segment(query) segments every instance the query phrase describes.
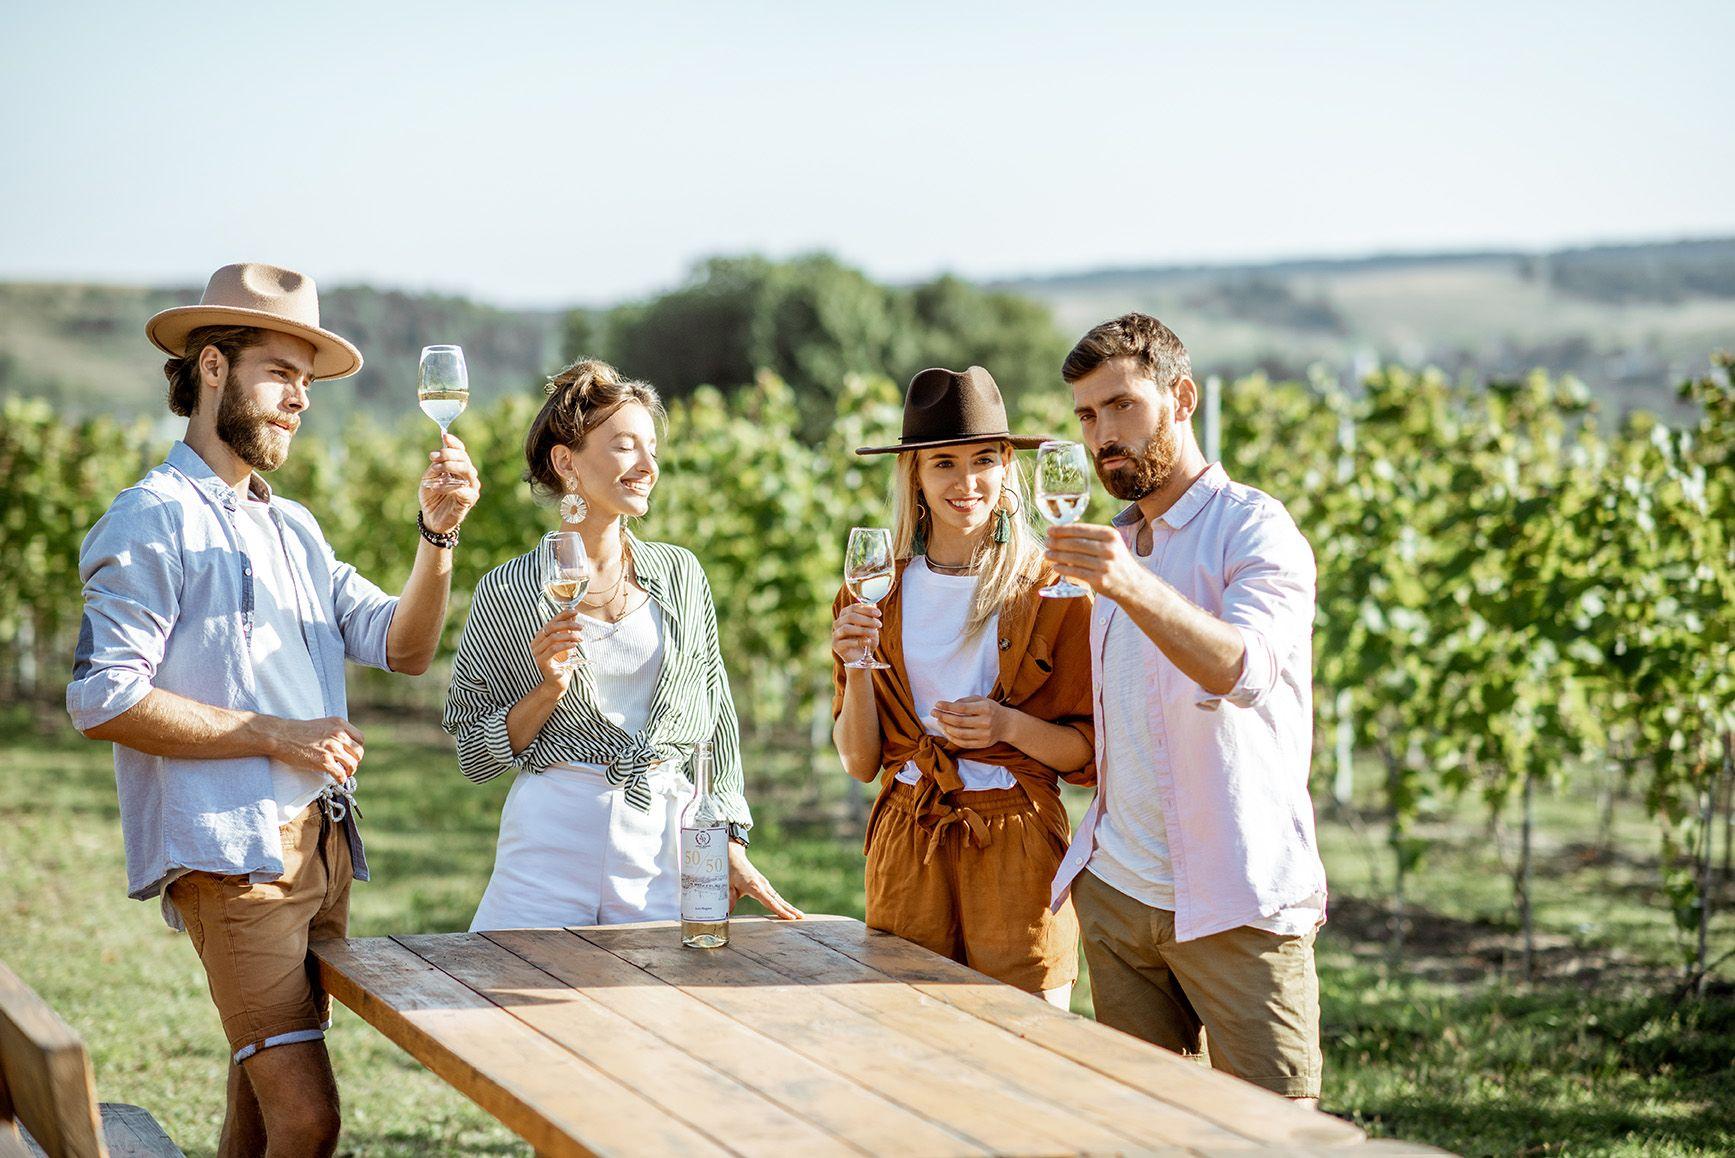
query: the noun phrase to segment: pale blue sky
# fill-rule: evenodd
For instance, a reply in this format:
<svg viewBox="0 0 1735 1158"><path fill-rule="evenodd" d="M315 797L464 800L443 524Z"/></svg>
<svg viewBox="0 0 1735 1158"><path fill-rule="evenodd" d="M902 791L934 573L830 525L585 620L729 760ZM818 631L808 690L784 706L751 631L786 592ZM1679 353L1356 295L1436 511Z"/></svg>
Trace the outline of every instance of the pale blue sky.
<svg viewBox="0 0 1735 1158"><path fill-rule="evenodd" d="M978 277L1116 265L1735 233L1735 3L950 4L329 3L284 5L7 3L0 17L0 278L195 282L230 259L297 265L325 283L359 280L518 304L601 303L666 287L704 254L825 248L885 279L909 279L947 270Z"/></svg>

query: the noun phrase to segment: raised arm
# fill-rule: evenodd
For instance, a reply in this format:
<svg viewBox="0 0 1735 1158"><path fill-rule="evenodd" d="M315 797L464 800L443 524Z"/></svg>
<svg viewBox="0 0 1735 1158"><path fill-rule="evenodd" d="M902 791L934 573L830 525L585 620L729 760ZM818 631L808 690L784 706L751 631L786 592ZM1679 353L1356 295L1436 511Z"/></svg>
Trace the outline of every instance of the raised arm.
<svg viewBox="0 0 1735 1158"><path fill-rule="evenodd" d="M1314 603L1315 571L1311 548L1282 510L1270 510L1253 516L1231 546L1221 618L1203 609L1137 562L1116 528L1081 524L1050 529L1048 556L1062 572L1090 584L1098 593L1113 600L1178 668L1201 687L1200 706L1211 708L1224 701L1243 707L1255 706L1275 683L1282 657L1311 631Z"/></svg>
<svg viewBox="0 0 1735 1158"><path fill-rule="evenodd" d="M1048 559L1064 574L1088 584L1099 594L1114 601L1183 673L1213 694L1227 694L1239 679L1245 647L1238 631L1202 609L1136 561L1116 528L1100 525L1076 524L1049 529Z"/></svg>
<svg viewBox="0 0 1735 1158"><path fill-rule="evenodd" d="M420 537L414 565L392 616L386 643L386 658L391 670L408 674L421 674L428 670L437 650L446 615L452 566L452 550L437 546ZM445 433L443 449L430 453L431 464L421 479L419 492L422 518L427 529L441 535L455 530L480 496L480 479L460 439Z"/></svg>

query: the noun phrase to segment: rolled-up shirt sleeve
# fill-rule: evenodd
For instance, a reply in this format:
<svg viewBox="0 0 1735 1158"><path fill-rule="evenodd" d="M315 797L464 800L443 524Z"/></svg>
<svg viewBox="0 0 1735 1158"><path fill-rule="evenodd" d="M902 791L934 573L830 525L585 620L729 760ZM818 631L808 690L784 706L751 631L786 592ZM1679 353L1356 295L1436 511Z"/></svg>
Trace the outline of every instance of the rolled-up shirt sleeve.
<svg viewBox="0 0 1735 1158"><path fill-rule="evenodd" d="M1201 709L1216 710L1225 702L1240 708L1256 708L1281 681L1285 664L1304 662L1309 655L1316 596L1316 566L1311 547L1285 511L1274 506L1255 514L1235 537L1226 571L1221 619L1237 629L1244 646L1242 670L1234 686L1225 695L1215 695L1201 688L1195 702Z"/></svg>
<svg viewBox="0 0 1735 1158"><path fill-rule="evenodd" d="M497 670L503 660L505 646L499 625L505 621L487 578L476 589L454 658L450 685L441 721L443 729L456 738L460 772L469 780L479 784L510 770L540 771L544 765L535 757L536 740L522 752L513 752L506 720L516 701L504 686L503 673Z"/></svg>
<svg viewBox="0 0 1735 1158"><path fill-rule="evenodd" d="M388 652L389 630L399 599L388 594L350 565L337 560L327 545L332 581L332 599L339 631L344 641L347 658L358 663L389 671Z"/></svg>
<svg viewBox="0 0 1735 1158"><path fill-rule="evenodd" d="M71 679L67 691L67 708L75 726L84 731L113 719L138 703L152 690L154 677L179 614L182 573L178 512L160 497L137 487L125 490L83 540L78 564L85 600Z"/></svg>

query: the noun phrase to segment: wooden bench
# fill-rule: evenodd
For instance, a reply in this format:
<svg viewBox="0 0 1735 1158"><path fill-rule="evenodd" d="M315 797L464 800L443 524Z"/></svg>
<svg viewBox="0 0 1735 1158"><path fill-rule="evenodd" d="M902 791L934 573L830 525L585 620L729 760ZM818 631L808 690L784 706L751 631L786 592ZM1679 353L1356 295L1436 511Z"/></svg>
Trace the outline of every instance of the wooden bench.
<svg viewBox="0 0 1735 1158"><path fill-rule="evenodd" d="M105 1155L162 1158L183 1155L150 1114L137 1106L96 1103L92 1071L86 1050L78 1035L11 971L0 962L0 1158L45 1154L50 1158L101 1158Z"/></svg>

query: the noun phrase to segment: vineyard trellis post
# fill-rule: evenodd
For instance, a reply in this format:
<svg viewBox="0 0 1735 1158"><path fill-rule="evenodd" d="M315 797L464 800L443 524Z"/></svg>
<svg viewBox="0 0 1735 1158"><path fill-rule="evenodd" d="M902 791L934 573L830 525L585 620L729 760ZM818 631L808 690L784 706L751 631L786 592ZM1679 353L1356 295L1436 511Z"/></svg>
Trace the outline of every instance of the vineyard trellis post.
<svg viewBox="0 0 1735 1158"><path fill-rule="evenodd" d="M1354 790L1354 727L1352 697L1348 688L1338 688L1335 695L1334 710L1335 729L1334 742L1335 765L1332 786L1333 799L1340 810L1350 807ZM1355 432L1354 416L1346 406L1338 415L1336 480L1339 486L1349 484L1354 474ZM1364 352L1357 355L1339 389L1345 398L1353 398L1377 366L1370 354Z"/></svg>

